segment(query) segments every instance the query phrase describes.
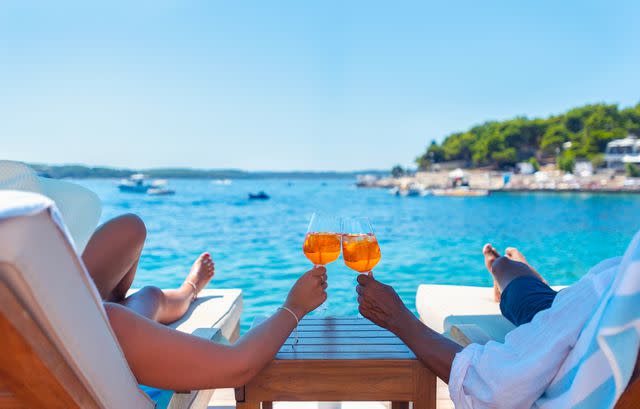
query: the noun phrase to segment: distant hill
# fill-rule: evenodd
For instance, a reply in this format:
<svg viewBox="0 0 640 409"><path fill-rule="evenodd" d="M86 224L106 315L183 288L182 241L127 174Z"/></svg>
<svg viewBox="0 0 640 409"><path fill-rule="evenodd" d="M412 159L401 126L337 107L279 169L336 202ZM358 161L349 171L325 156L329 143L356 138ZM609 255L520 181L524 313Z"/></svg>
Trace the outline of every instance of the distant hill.
<svg viewBox="0 0 640 409"><path fill-rule="evenodd" d="M543 118L518 117L503 121L489 121L462 132L453 133L445 137L441 144L433 140L424 153L416 161L420 168L428 168L431 163L455 160L462 160L470 167L489 166L500 168L512 166L521 161L556 161L562 169L571 170L576 159L589 159L597 166L602 165L602 154L608 142L632 134L640 135L640 103L632 107L620 109L614 104L592 104L572 109L562 114Z"/></svg>
<svg viewBox="0 0 640 409"><path fill-rule="evenodd" d="M55 178L125 178L135 173L142 173L151 178L174 178L197 179L247 179L274 178L297 179L342 178L353 178L357 175L366 174L387 175L389 171L375 170L368 170L349 172L323 171L316 172L308 171L297 171L281 172L261 171L253 172L234 169L206 169L172 168L132 169L127 169L103 167L91 167L80 165L60 165L30 164L38 173L44 176Z"/></svg>

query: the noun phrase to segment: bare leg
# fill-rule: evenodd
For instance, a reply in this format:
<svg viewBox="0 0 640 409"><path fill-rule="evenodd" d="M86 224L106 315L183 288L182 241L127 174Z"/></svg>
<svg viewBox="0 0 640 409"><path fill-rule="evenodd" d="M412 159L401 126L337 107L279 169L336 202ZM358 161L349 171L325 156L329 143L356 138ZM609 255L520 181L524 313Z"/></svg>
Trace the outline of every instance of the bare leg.
<svg viewBox="0 0 640 409"><path fill-rule="evenodd" d="M527 260L521 252L517 248L511 247L505 248L505 255L509 258L513 260L521 262L527 264L531 269L539 278L539 279L545 283L547 282L538 272Z"/></svg>
<svg viewBox="0 0 640 409"><path fill-rule="evenodd" d="M150 286L144 287L119 303L133 310L139 314L152 320L165 324L173 322L181 318L185 313L199 291L206 286L213 276L215 271L215 266L208 253L202 253L194 263L190 272L185 281L178 289L162 290L156 287Z"/></svg>
<svg viewBox="0 0 640 409"><path fill-rule="evenodd" d="M194 297L210 281L214 273L214 265L208 253L202 254L195 262L188 277L179 289L163 291L156 287L146 287L129 297L125 297L132 284L146 236L146 228L140 218L130 213L108 221L97 230L91 238L83 254L83 260L103 300L122 304L150 319L163 323L170 323L180 318L185 313Z"/></svg>
<svg viewBox="0 0 640 409"><path fill-rule="evenodd" d="M501 292L495 277L493 277L492 268L493 262L501 256L499 254L491 244L485 244L483 248L483 252L485 263L486 268L492 275L493 279L494 301L499 302L501 298Z"/></svg>
<svg viewBox="0 0 640 409"><path fill-rule="evenodd" d="M494 278L494 295L496 301L500 301L501 293L513 279L522 276L533 276L544 281L540 274L527 264L521 253L514 248L510 248L510 254L517 259L506 256L500 256L496 249L488 243L483 248L483 252L485 259L485 265Z"/></svg>
<svg viewBox="0 0 640 409"><path fill-rule="evenodd" d="M146 236L146 227L140 218L131 214L126 214L113 219L102 225L93 235L89 241L82 255L83 260L103 300L115 302L122 302L133 281Z"/></svg>

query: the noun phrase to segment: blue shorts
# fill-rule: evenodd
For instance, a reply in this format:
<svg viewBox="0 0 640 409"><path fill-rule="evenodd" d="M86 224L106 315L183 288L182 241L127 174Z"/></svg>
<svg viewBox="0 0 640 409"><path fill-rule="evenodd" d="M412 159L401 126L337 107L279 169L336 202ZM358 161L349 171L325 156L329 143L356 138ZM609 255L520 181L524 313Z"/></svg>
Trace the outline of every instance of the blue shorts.
<svg viewBox="0 0 640 409"><path fill-rule="evenodd" d="M537 313L550 307L558 293L536 277L532 276L522 276L511 281L504 290L501 295L500 308L503 316L517 326L530 322Z"/></svg>

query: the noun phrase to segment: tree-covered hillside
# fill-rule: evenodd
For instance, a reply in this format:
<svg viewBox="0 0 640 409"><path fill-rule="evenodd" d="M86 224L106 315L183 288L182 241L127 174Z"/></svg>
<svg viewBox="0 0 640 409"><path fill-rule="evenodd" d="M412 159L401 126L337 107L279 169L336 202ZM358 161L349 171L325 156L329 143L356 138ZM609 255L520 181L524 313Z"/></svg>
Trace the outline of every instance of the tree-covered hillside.
<svg viewBox="0 0 640 409"><path fill-rule="evenodd" d="M633 134L640 136L640 103L632 107L619 109L617 105L599 104L588 105L572 109L565 113L544 119L520 117L504 121L489 121L463 132L459 132L448 135L440 145L433 140L424 154L416 160L420 168L426 168L433 162L456 160L465 161L468 166L493 166L498 168L511 166L521 161L548 161L557 160L559 166L567 170L571 169L576 159L585 158L593 161L595 165L600 165L607 142Z"/></svg>

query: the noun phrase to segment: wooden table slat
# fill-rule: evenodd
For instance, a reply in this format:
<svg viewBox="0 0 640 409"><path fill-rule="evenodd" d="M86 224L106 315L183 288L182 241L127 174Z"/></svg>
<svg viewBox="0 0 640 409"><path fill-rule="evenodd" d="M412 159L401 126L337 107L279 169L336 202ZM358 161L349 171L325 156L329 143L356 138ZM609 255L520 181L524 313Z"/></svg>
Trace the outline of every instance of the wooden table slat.
<svg viewBox="0 0 640 409"><path fill-rule="evenodd" d="M404 345L399 344L381 345L365 345L367 346L351 344L327 344L311 345L298 343L294 345L292 344L285 345L278 351L282 353L303 352L327 352L331 353L338 352L360 352L366 348L366 352L390 352L394 353L398 352L407 353L409 349Z"/></svg>
<svg viewBox="0 0 640 409"><path fill-rule="evenodd" d="M415 359L415 356L409 352L341 352L333 353L327 352L317 353L311 352L307 353L303 352L278 352L275 359L282 360L362 360L375 359L379 360L406 359Z"/></svg>
<svg viewBox="0 0 640 409"><path fill-rule="evenodd" d="M404 345L403 341L396 337L386 337L364 338L359 338L355 343L353 338L342 338L338 337L334 338L320 337L298 337L298 344L303 345L359 345L364 347L365 349L367 345ZM286 340L285 345L292 344L295 338L291 337Z"/></svg>
<svg viewBox="0 0 640 409"><path fill-rule="evenodd" d="M329 327L325 326L311 325L300 325L298 328L298 332L309 332L316 331L327 332L342 331L346 331L363 332L361 331L384 333L388 331L375 326L365 325L338 325Z"/></svg>
<svg viewBox="0 0 640 409"><path fill-rule="evenodd" d="M350 338L354 339L363 338L398 338L393 334L385 330L377 331L362 331L340 330L334 331L298 331L298 337L319 338L317 337L338 338ZM290 335L290 337L294 337L295 332Z"/></svg>

